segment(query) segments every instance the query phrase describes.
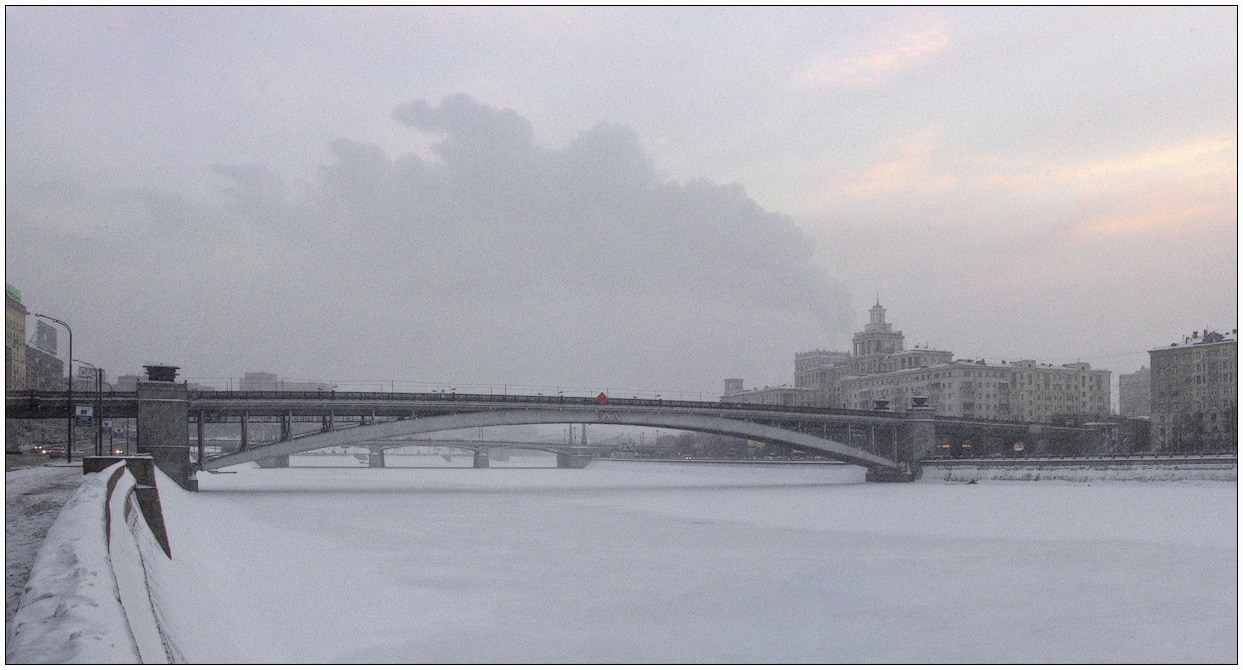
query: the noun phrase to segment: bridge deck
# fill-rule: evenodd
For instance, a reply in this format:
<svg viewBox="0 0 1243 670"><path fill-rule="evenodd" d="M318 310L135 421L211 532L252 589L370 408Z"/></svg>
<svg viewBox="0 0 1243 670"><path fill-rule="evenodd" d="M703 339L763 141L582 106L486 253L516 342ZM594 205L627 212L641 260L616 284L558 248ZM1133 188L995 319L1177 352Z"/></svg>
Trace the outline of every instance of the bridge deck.
<svg viewBox="0 0 1243 670"><path fill-rule="evenodd" d="M527 408L567 407L613 409L640 408L651 410L659 408L742 418L758 417L792 420L827 420L835 423L890 424L908 421L910 417L904 412L893 410L858 410L824 407L634 398L611 398L601 404L596 397L444 393L241 391L190 391L188 397L191 418L203 411L209 421L223 421L242 417L286 416L318 418L325 415L390 417L405 418L450 412ZM25 391L6 393L6 412L9 418L30 419L66 418L66 392ZM133 418L137 413L136 393L111 392L102 394L74 394L75 404L93 404L102 400L104 417ZM971 426L1024 429L1037 425L1051 429L1078 430L1055 425L990 419L937 416L933 419L940 425Z"/></svg>

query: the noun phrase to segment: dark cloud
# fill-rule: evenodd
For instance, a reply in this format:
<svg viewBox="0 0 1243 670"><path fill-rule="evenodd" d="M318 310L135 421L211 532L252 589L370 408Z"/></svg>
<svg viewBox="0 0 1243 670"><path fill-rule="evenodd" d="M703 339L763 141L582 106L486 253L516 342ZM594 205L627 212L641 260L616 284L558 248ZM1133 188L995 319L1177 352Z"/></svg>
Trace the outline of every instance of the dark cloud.
<svg viewBox="0 0 1243 670"><path fill-rule="evenodd" d="M123 248L143 250L124 261L131 272L104 274L73 288L76 299L143 294L144 328L161 332L162 352L137 351L118 344L112 354L132 369L140 359L169 358L202 376L234 376L256 367L294 376L556 383L716 390L722 377L749 372L777 382L789 375L789 351L848 329L844 290L812 262L813 243L787 217L762 209L739 186L700 181L678 184L659 176L632 129L601 123L559 150L536 146L527 119L456 94L435 105L420 100L400 107L393 117L415 130L440 136L430 160L411 154L392 157L374 145L339 139L313 185L295 191L263 165L215 165L215 193L198 201L183 194L134 189L101 193L98 201L64 186L10 197L10 227L23 244L54 248L45 217L49 208L73 207L74 227L60 229L64 237L80 240L93 226L113 226L101 244L78 252L83 266L119 261Z"/></svg>

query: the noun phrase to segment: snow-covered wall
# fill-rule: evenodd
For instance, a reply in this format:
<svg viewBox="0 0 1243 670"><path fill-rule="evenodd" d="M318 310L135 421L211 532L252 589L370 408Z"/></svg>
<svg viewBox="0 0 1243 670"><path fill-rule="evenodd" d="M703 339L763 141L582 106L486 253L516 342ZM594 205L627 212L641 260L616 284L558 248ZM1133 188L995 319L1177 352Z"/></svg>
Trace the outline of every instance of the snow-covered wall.
<svg viewBox="0 0 1243 670"><path fill-rule="evenodd" d="M163 610L153 589L149 569L169 561L146 522L135 493L136 480L121 463L100 472L86 475L79 489L62 510L37 555L7 642L6 661L12 663L159 663L184 661L162 615ZM109 481L115 477L115 484L109 492Z"/></svg>
<svg viewBox="0 0 1243 670"><path fill-rule="evenodd" d="M6 644L6 663L136 663L142 660L122 606L109 552L104 513L109 505L107 483L118 465L103 472L87 475L83 483L58 516L36 557ZM119 484L114 494L125 493Z"/></svg>

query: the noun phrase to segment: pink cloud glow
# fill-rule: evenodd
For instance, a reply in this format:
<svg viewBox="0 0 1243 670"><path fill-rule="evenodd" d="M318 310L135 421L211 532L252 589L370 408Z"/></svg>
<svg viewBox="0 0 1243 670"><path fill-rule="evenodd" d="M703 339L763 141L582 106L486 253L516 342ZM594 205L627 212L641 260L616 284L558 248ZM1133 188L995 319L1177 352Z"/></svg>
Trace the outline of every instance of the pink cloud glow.
<svg viewBox="0 0 1243 670"><path fill-rule="evenodd" d="M931 25L905 31L885 38L858 53L846 57L830 56L825 58L818 64L795 73L795 82L802 86L873 86L883 83L898 74L919 65L948 46L951 41L944 21L938 20Z"/></svg>

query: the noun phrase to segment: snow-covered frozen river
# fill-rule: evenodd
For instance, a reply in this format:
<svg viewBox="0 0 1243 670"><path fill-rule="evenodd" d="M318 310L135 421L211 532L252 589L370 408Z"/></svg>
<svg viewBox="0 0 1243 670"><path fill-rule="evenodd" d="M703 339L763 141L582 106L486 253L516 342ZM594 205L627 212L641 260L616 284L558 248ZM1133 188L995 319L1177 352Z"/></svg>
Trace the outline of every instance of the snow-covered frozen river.
<svg viewBox="0 0 1243 670"><path fill-rule="evenodd" d="M193 575L194 610L177 616L190 661L483 663L488 662L1093 662L1237 662L1237 482L1090 483L1026 482L863 484L861 469L847 466L779 467L597 462L584 469L410 469L294 468L201 475L199 494L161 487L175 561Z"/></svg>

